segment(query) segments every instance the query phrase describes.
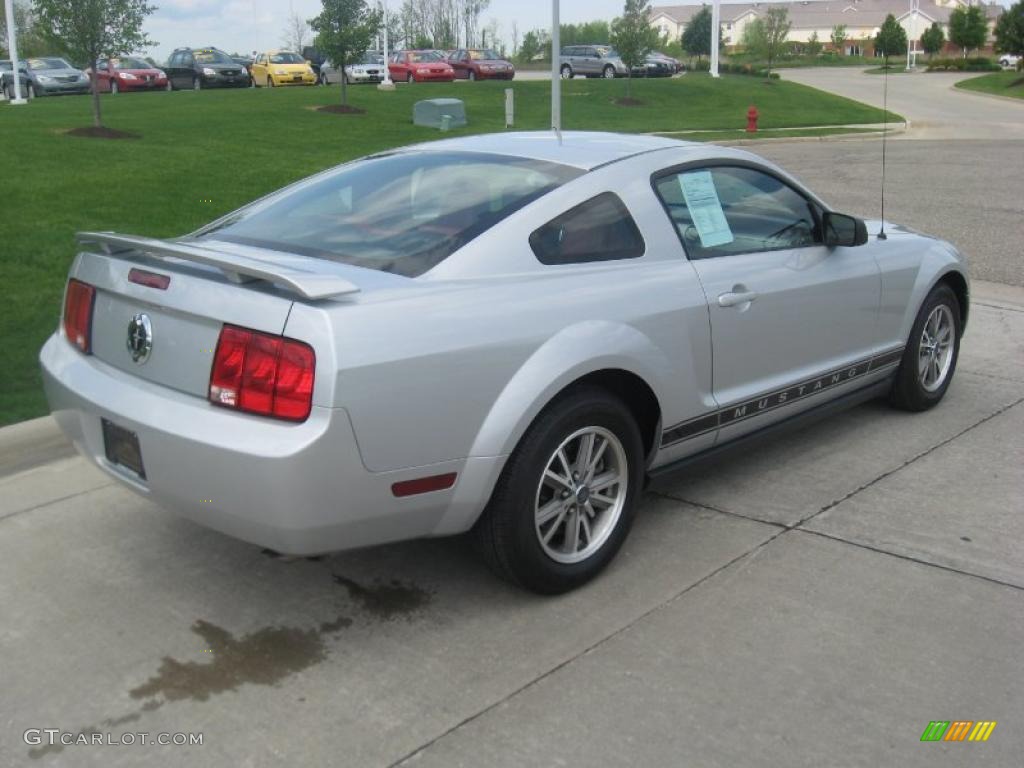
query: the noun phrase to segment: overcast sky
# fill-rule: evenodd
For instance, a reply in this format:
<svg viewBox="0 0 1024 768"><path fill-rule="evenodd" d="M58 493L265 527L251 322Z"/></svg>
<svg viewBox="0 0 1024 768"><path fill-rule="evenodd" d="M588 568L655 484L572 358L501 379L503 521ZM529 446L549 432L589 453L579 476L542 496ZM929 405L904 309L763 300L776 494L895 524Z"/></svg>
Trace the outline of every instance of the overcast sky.
<svg viewBox="0 0 1024 768"><path fill-rule="evenodd" d="M160 8L147 20L146 31L159 45L148 52L162 62L175 47L212 45L230 52L248 53L254 50L265 50L280 46L290 7L307 19L316 15L321 7L319 0L154 0ZM525 31L535 28L550 28L551 0L491 0L491 6L481 15L481 27L497 19L500 37L511 47L511 31L513 22L518 24L520 38ZM561 19L566 23L605 19L609 20L622 13L623 0L561 0ZM389 0L389 7L395 9L401 6L401 0ZM666 0L651 5L674 4Z"/></svg>

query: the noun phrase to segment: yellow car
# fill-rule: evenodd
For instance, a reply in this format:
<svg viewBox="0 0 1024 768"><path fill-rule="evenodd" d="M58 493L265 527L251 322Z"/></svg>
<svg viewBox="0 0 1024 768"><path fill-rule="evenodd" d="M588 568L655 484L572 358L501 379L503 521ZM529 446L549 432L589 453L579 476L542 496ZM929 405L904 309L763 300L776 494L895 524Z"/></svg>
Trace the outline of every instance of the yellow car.
<svg viewBox="0 0 1024 768"><path fill-rule="evenodd" d="M254 85L270 87L290 85L316 85L317 77L309 63L299 54L287 51L270 51L257 55L251 67L251 76Z"/></svg>

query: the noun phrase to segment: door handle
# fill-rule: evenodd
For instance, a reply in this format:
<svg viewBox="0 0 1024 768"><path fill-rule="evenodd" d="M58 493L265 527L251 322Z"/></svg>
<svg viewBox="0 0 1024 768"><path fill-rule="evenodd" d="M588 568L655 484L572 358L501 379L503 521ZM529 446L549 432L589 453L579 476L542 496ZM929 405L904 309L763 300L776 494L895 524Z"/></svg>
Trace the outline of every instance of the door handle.
<svg viewBox="0 0 1024 768"><path fill-rule="evenodd" d="M717 300L720 307L731 307L751 302L757 299L758 293L751 291L735 291L733 292L727 292L719 295Z"/></svg>

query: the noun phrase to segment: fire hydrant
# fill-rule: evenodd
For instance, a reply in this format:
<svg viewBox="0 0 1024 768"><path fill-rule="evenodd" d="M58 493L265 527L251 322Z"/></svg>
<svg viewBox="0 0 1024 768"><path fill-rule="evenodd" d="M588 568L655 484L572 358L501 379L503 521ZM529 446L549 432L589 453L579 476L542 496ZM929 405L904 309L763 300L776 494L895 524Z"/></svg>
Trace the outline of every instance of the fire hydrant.
<svg viewBox="0 0 1024 768"><path fill-rule="evenodd" d="M753 105L749 107L747 114L747 123L746 132L757 132L757 122L759 115L757 108Z"/></svg>

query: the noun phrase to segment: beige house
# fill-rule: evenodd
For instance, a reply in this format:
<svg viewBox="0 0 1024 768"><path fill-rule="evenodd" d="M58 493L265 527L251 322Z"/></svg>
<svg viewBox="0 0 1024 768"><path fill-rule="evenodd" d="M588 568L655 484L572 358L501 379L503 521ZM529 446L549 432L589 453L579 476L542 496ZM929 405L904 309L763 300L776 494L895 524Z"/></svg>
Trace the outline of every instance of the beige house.
<svg viewBox="0 0 1024 768"><path fill-rule="evenodd" d="M965 0L920 0L916 12L912 8L911 0L796 0L792 2L721 3L721 22L725 46L733 46L741 44L745 27L771 7L787 8L791 27L788 39L793 42L806 42L815 34L821 43L831 48L832 29L838 25L845 25L847 31L843 49L844 55L871 55L873 48L871 44L888 14L893 14L905 30L914 50L920 50L920 34L934 22L939 23L948 38L948 23L951 10L972 4ZM655 6L650 11L650 24L660 32L677 41L692 18L702 7L702 2L687 5ZM996 20L1004 9L996 3L982 4L989 22L990 40Z"/></svg>

